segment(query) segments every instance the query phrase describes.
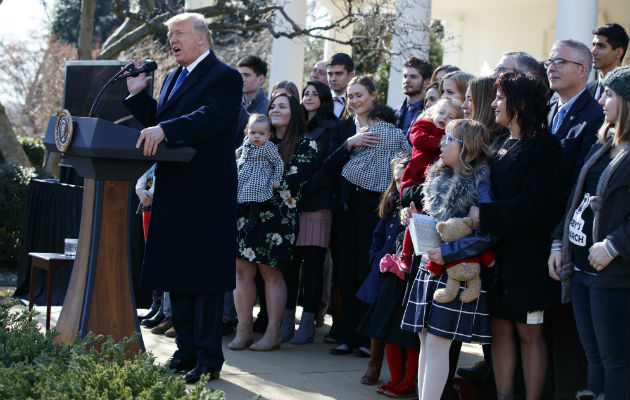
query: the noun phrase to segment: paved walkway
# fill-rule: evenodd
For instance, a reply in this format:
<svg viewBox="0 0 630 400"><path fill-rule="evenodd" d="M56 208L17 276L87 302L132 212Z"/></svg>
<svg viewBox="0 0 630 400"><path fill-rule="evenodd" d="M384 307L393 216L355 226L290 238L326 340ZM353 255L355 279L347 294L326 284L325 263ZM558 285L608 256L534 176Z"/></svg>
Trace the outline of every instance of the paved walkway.
<svg viewBox="0 0 630 400"><path fill-rule="evenodd" d="M367 365L367 359L357 357L353 355L337 356L330 355L328 351L332 346L323 342L323 336L328 332L331 321L328 315L325 327L318 328L314 343L303 345L282 344L281 348L272 352L232 351L226 348L232 336L223 337L225 362L220 380L209 382L210 387L224 391L228 400L252 400L258 395L270 400L288 400L335 399L352 400L375 399L384 400L385 397L375 392L376 386L369 386L359 383ZM143 339L148 351L154 355L158 363L164 363L176 349L174 340L161 335L152 335L149 330L142 328ZM469 367L482 358L481 347L476 345L463 345L459 365ZM51 326L55 326L61 307L52 307ZM38 319L41 325L45 324L45 306L34 308L39 312ZM379 385L389 380L388 368L385 361ZM298 308L298 316L302 309Z"/></svg>

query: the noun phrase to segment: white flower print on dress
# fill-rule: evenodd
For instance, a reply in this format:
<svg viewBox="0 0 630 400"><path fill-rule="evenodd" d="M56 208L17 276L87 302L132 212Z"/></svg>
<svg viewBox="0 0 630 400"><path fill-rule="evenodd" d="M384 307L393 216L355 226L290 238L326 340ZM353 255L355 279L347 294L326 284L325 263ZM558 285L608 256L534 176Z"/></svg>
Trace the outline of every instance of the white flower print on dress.
<svg viewBox="0 0 630 400"><path fill-rule="evenodd" d="M250 261L250 262L254 260L256 256L254 252L250 247L246 248L242 251L242 255Z"/></svg>
<svg viewBox="0 0 630 400"><path fill-rule="evenodd" d="M295 199L293 197L289 197L289 198L283 200L284 204L291 209L295 208L297 203Z"/></svg>
<svg viewBox="0 0 630 400"><path fill-rule="evenodd" d="M284 200L291 198L291 192L287 189L288 190L283 190L279 192L280 197Z"/></svg>
<svg viewBox="0 0 630 400"><path fill-rule="evenodd" d="M282 242L282 236L280 234L276 233L275 232L272 236L272 240L276 246L281 244Z"/></svg>
<svg viewBox="0 0 630 400"><path fill-rule="evenodd" d="M298 172L298 168L295 166L291 166L288 171L286 175L292 175L297 173Z"/></svg>
<svg viewBox="0 0 630 400"><path fill-rule="evenodd" d="M313 148L317 153L318 149L317 142L315 140L311 140L309 144L309 147Z"/></svg>

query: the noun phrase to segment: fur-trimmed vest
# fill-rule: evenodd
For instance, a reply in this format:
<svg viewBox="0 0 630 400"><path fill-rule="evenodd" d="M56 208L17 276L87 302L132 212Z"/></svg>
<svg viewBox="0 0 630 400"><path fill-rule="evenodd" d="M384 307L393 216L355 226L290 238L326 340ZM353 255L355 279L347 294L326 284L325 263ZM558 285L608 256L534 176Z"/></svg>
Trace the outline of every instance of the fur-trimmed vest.
<svg viewBox="0 0 630 400"><path fill-rule="evenodd" d="M478 191L479 184L490 180L490 169L488 165L484 164L477 166L469 177L458 174L454 174L454 170L450 167L443 164L442 160L438 160L429 169L426 175L426 179L422 189L423 199L423 212L433 217L438 222L445 221L452 217L463 217L467 215L471 206L479 204Z"/></svg>

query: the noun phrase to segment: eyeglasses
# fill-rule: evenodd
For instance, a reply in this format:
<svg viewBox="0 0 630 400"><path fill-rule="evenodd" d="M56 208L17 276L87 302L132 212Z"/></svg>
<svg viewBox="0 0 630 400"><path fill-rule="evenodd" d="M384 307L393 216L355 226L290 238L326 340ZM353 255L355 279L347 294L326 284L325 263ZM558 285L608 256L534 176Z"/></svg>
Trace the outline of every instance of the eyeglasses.
<svg viewBox="0 0 630 400"><path fill-rule="evenodd" d="M449 135L445 135L442 139L442 142L444 146L448 146L451 142L455 141L461 143L463 143L463 141L454 137Z"/></svg>
<svg viewBox="0 0 630 400"><path fill-rule="evenodd" d="M582 66L583 64L574 61L568 60L562 58L558 58L553 60L549 59L544 61L543 64L546 69L550 68L552 64L558 69L562 68L569 63L570 63Z"/></svg>

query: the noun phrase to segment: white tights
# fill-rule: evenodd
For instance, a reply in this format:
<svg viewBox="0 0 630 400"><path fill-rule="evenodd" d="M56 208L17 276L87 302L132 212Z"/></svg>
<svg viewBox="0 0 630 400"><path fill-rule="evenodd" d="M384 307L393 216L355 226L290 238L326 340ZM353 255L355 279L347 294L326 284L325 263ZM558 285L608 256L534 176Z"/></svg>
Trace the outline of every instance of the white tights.
<svg viewBox="0 0 630 400"><path fill-rule="evenodd" d="M419 335L421 344L420 349L418 371L418 388L419 400L439 400L441 396L448 377L449 369L449 351L452 340L439 337L429 333L424 329Z"/></svg>

